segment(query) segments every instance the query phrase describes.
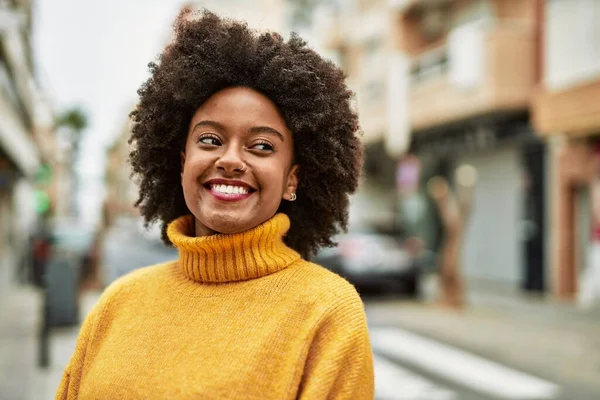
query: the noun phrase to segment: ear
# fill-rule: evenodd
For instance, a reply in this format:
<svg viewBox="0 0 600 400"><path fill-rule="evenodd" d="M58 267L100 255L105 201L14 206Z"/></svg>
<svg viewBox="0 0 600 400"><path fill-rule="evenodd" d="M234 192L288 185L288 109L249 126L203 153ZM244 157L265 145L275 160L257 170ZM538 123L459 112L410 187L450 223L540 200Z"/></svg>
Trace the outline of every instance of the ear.
<svg viewBox="0 0 600 400"><path fill-rule="evenodd" d="M293 193L296 193L299 181L299 178L298 178L300 166L298 164L294 164L290 169L288 173L287 179L286 190L285 190L282 198L289 201Z"/></svg>
<svg viewBox="0 0 600 400"><path fill-rule="evenodd" d="M180 152L181 171L180 175L182 176L183 174L185 161L186 159L186 155L184 151Z"/></svg>

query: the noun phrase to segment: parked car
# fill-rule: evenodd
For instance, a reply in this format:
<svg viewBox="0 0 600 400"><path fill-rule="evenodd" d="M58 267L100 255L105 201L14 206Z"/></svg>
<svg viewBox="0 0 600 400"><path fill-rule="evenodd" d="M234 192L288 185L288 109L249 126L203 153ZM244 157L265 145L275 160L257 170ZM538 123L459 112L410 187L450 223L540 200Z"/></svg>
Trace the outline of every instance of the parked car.
<svg viewBox="0 0 600 400"><path fill-rule="evenodd" d="M420 275L421 268L419 258L412 253L402 242L390 235L372 232L355 232L336 237L337 247L323 249L315 256L314 261L345 278L360 290L368 288L375 288L386 291L392 290L399 293L404 293L412 297L418 297L420 290Z"/></svg>

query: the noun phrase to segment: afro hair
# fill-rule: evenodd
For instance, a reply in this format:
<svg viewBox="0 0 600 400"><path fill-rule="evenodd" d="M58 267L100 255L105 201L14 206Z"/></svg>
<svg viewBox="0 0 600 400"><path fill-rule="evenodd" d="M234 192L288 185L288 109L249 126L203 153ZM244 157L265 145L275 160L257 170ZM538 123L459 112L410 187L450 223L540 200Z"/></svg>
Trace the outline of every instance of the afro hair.
<svg viewBox="0 0 600 400"><path fill-rule="evenodd" d="M149 64L150 77L138 91L140 98L136 109L130 114L133 124L129 142L132 146L130 157L132 175L139 184L139 197L135 204L140 210L146 225L161 221L162 241L171 246L166 233L167 223L190 212L185 203L181 183L180 153L184 147L191 119L197 109L213 94L227 87L248 87L269 97L281 112L294 138L294 159L300 167L297 201L281 203L278 211L290 216L291 227L284 241L307 259L320 248L334 245L332 239L337 233L347 230L349 197L357 188L362 168L363 150L358 136L359 128L358 117L351 105L353 94L346 85L343 71L308 47L306 42L293 33L287 42L281 35L271 32L257 32L249 29L246 23L222 18L207 10L198 12L186 7L175 20L173 39L155 61Z"/></svg>

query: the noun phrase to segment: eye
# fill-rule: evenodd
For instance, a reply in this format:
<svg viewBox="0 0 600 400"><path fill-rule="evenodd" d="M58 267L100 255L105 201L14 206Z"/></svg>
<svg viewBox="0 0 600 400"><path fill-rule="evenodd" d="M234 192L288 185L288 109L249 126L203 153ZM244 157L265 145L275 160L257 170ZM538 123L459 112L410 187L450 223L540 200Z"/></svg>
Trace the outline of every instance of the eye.
<svg viewBox="0 0 600 400"><path fill-rule="evenodd" d="M206 134L198 137L197 142L203 144L211 146L219 146L222 144L221 143L220 139L216 136L212 134Z"/></svg>
<svg viewBox="0 0 600 400"><path fill-rule="evenodd" d="M274 151L274 146L267 142L260 142L253 144L249 149L256 150L263 152L270 152Z"/></svg>

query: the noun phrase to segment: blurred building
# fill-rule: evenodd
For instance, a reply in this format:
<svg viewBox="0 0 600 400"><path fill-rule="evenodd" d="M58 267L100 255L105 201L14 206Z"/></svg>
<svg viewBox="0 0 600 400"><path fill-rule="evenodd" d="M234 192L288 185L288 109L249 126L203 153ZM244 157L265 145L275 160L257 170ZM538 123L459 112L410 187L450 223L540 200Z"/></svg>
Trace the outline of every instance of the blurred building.
<svg viewBox="0 0 600 400"><path fill-rule="evenodd" d="M122 130L113 143L107 150L107 155L105 179L106 195L105 199L104 214L105 224L109 225L118 218L122 217L131 218L139 216L139 211L133 206L138 196L138 189L136 185L130 177L131 173L131 168L128 160L130 149L128 142L131 132L131 121L127 120Z"/></svg>
<svg viewBox="0 0 600 400"><path fill-rule="evenodd" d="M396 7L399 28L400 46L410 59L409 116L411 133L411 152L420 157L423 184L434 175L444 176L452 183L457 166L468 164L476 168L479 178L475 192L473 212L468 223L462 256L462 268L467 277L511 288L542 291L546 288L545 170L545 145L535 134L529 122L529 109L535 86L540 79L537 61L540 23L538 10L542 2L529 0L472 0L468 1L412 1ZM426 223L421 227L424 236L429 237L430 247L438 237L436 224Z"/></svg>
<svg viewBox="0 0 600 400"><path fill-rule="evenodd" d="M585 284L586 271L600 261L589 256L600 238L598 227L598 199L600 124L600 2L593 0L547 0L543 12L542 81L533 105L534 123L541 136L549 142L551 150L550 173L551 188L549 192L551 232L551 268L555 293L564 298L571 298L580 290L579 283ZM600 282L596 282L596 287L600 287Z"/></svg>
<svg viewBox="0 0 600 400"><path fill-rule="evenodd" d="M52 129L52 114L48 101L44 97L35 78L31 42L32 2L28 0L9 1L3 0L0 4L0 292L13 281L19 267L23 265L28 248L29 238L36 228L37 215L35 210L41 211L39 202L44 200L40 197L47 192L36 192L36 176L40 181L40 166L52 163L54 151L54 137ZM42 188L51 191L51 186Z"/></svg>
<svg viewBox="0 0 600 400"><path fill-rule="evenodd" d="M455 169L462 164L471 164L477 169L480 179L476 189L474 210L468 228L463 255L463 269L470 278L489 281L510 287L542 291L546 286L545 203L546 145L534 132L529 122L529 110L536 85L541 78L538 62L541 0L413 0L407 1L357 0L348 2L327 2L329 11L334 16L322 34L324 45L337 53L337 60L345 70L356 93L367 150L365 199L378 198L373 204L377 210L391 210L399 216L399 224L406 233L421 236L433 251L439 246L441 237L439 220L425 189L426 182L435 175L441 175L453 182Z"/></svg>
<svg viewBox="0 0 600 400"><path fill-rule="evenodd" d="M407 85L408 77L401 72L407 70L407 59L398 49L395 20L391 12L390 2L386 0L315 1L311 26L307 34L298 29L303 37L307 37L311 46L334 61L345 71L349 85L356 93L355 105L360 115L363 141L366 153L365 173L358 191L351 201L350 221L352 229L361 229L365 226L375 226L387 230L396 229L395 212L396 207L395 176L397 156L407 150L409 135L406 110Z"/></svg>

